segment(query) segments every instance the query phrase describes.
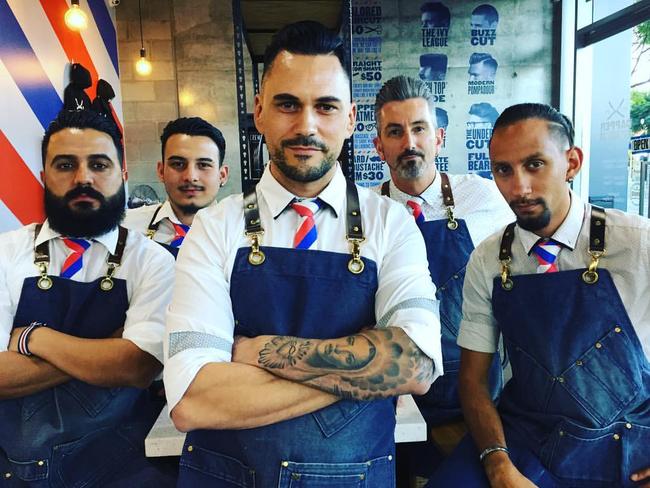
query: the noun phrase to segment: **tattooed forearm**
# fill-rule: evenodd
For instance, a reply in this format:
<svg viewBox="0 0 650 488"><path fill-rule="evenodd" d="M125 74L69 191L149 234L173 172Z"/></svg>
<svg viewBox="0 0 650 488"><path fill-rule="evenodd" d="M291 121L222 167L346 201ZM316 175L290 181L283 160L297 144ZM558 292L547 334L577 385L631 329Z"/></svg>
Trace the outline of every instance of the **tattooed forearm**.
<svg viewBox="0 0 650 488"><path fill-rule="evenodd" d="M369 399L411 393L421 394L427 390L434 377L433 363L410 339L400 328L389 328L377 330L366 330L358 334L341 338L320 340L283 336L266 336L263 345L258 351L257 365L281 377L305 383L345 398Z"/></svg>

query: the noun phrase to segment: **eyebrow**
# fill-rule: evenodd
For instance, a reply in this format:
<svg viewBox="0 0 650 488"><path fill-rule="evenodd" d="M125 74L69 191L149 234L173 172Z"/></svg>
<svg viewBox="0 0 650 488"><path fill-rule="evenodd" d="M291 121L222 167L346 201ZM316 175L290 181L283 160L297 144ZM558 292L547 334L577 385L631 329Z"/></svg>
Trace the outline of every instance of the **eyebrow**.
<svg viewBox="0 0 650 488"><path fill-rule="evenodd" d="M167 157L166 161L183 162L188 160L189 159L182 156L175 155L174 155ZM215 161L211 158L207 157L198 157L200 158L195 158L196 161L203 162L213 162Z"/></svg>
<svg viewBox="0 0 650 488"><path fill-rule="evenodd" d="M282 93L274 95L273 100L275 101L284 102L288 101L295 102L300 102L300 99L297 97L288 93ZM316 99L316 102L321 103L341 103L341 99L337 97L333 96L324 96Z"/></svg>
<svg viewBox="0 0 650 488"><path fill-rule="evenodd" d="M80 158L74 154L57 154L52 160L50 164L52 165L61 160L67 160L71 159L76 161ZM88 155L88 159L94 159L92 160L101 159L109 160L112 164L113 161L107 154L103 153L98 153L96 154L92 154Z"/></svg>

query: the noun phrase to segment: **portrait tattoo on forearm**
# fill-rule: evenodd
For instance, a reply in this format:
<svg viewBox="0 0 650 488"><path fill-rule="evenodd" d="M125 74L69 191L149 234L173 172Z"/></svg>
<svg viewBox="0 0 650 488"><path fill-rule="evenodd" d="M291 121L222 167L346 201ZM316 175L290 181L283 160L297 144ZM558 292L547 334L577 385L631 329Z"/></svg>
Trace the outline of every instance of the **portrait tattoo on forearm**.
<svg viewBox="0 0 650 488"><path fill-rule="evenodd" d="M379 330L368 330L363 333L334 339L305 339L287 336L275 336L265 343L258 356L258 365L281 377L303 382L346 398L368 399L399 394L399 388L409 382L430 383L433 378L433 362L408 337L401 329L388 328Z"/></svg>

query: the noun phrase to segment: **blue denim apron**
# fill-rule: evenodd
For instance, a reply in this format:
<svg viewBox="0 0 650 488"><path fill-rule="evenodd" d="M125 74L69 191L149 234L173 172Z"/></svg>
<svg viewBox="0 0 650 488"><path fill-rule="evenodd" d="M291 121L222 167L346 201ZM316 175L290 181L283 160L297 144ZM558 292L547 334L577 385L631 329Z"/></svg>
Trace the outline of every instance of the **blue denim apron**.
<svg viewBox="0 0 650 488"><path fill-rule="evenodd" d="M493 310L512 364L513 377L504 388L499 406L511 459L522 473L541 488L570 487L610 488L637 486L628 479L632 473L650 465L650 367L609 272L605 269L597 269L599 253L604 249L605 214L602 209L592 207L590 246L592 261L588 270L580 269L552 273L509 276L507 260L512 242L514 223L507 228L500 248L508 251L500 256L506 274L494 280ZM452 455L452 459L431 481L430 486L489 486L471 439L466 438ZM594 235L597 228L601 229L599 245L595 244Z"/></svg>
<svg viewBox="0 0 650 488"><path fill-rule="evenodd" d="M69 487L104 486L130 469L139 460L144 461L144 439L162 407L163 401L150 401L147 390L132 388L102 388L74 379L58 386L20 398L0 401L0 485L10 487ZM109 337L125 323L128 300L125 280L111 278L112 288L107 290L100 289L106 277L87 283L78 282L43 273L39 276L25 278L13 325L19 328L37 320L56 330L78 337L95 339ZM124 486L141 486L138 468L134 477L126 480ZM44 279L50 279L51 289L41 289L37 284ZM125 242L127 233L121 229L120 240Z"/></svg>
<svg viewBox="0 0 650 488"><path fill-rule="evenodd" d="M438 377L426 394L413 397L429 427L440 425L462 417L458 392L458 377L460 365L460 348L456 343L462 314L462 292L467 262L474 247L465 220L453 218L454 199L448 176L444 173L440 173L443 201L447 209L447 218L427 221L418 225L425 241L430 274L436 287L436 297L440 303L441 340L443 357L444 375ZM490 386L493 400L497 398L502 388L503 378L499 355L496 354L490 372ZM390 197L388 181L382 187L382 194Z"/></svg>
<svg viewBox="0 0 650 488"><path fill-rule="evenodd" d="M154 222L162 206L162 204L157 207L151 219L145 234L148 239L154 240L153 238L159 227L159 222L155 223ZM178 247L174 247L168 244L156 241L154 241L165 249L172 254L175 260L178 254L179 249Z"/></svg>
<svg viewBox="0 0 650 488"><path fill-rule="evenodd" d="M355 487L382 488L394 487L394 443L395 411L392 399L370 401L341 400L316 412L268 426L244 430L201 430L188 433L180 463L179 487L304 488L318 487L339 488ZM377 288L377 267L373 261L362 258L365 268L359 275L349 271L350 255L332 252L265 247L258 248L255 242L252 248L239 248L231 275L231 295L235 320L235 334L249 336L270 335L287 335L323 339L350 335L375 324L374 301ZM264 254L263 264L251 264L252 256L256 251ZM348 198L348 214L351 207Z"/></svg>

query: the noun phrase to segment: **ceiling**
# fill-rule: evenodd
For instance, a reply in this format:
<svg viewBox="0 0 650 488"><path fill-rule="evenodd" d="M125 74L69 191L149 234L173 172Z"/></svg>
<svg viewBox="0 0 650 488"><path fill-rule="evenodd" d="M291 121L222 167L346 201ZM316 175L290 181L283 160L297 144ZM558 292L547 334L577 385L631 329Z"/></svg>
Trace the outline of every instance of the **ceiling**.
<svg viewBox="0 0 650 488"><path fill-rule="evenodd" d="M260 63L263 58L263 54L274 33L287 24L303 20L315 20L320 22L330 29L339 31L342 4L342 0L241 0L241 11L246 34L246 41L253 60Z"/></svg>

